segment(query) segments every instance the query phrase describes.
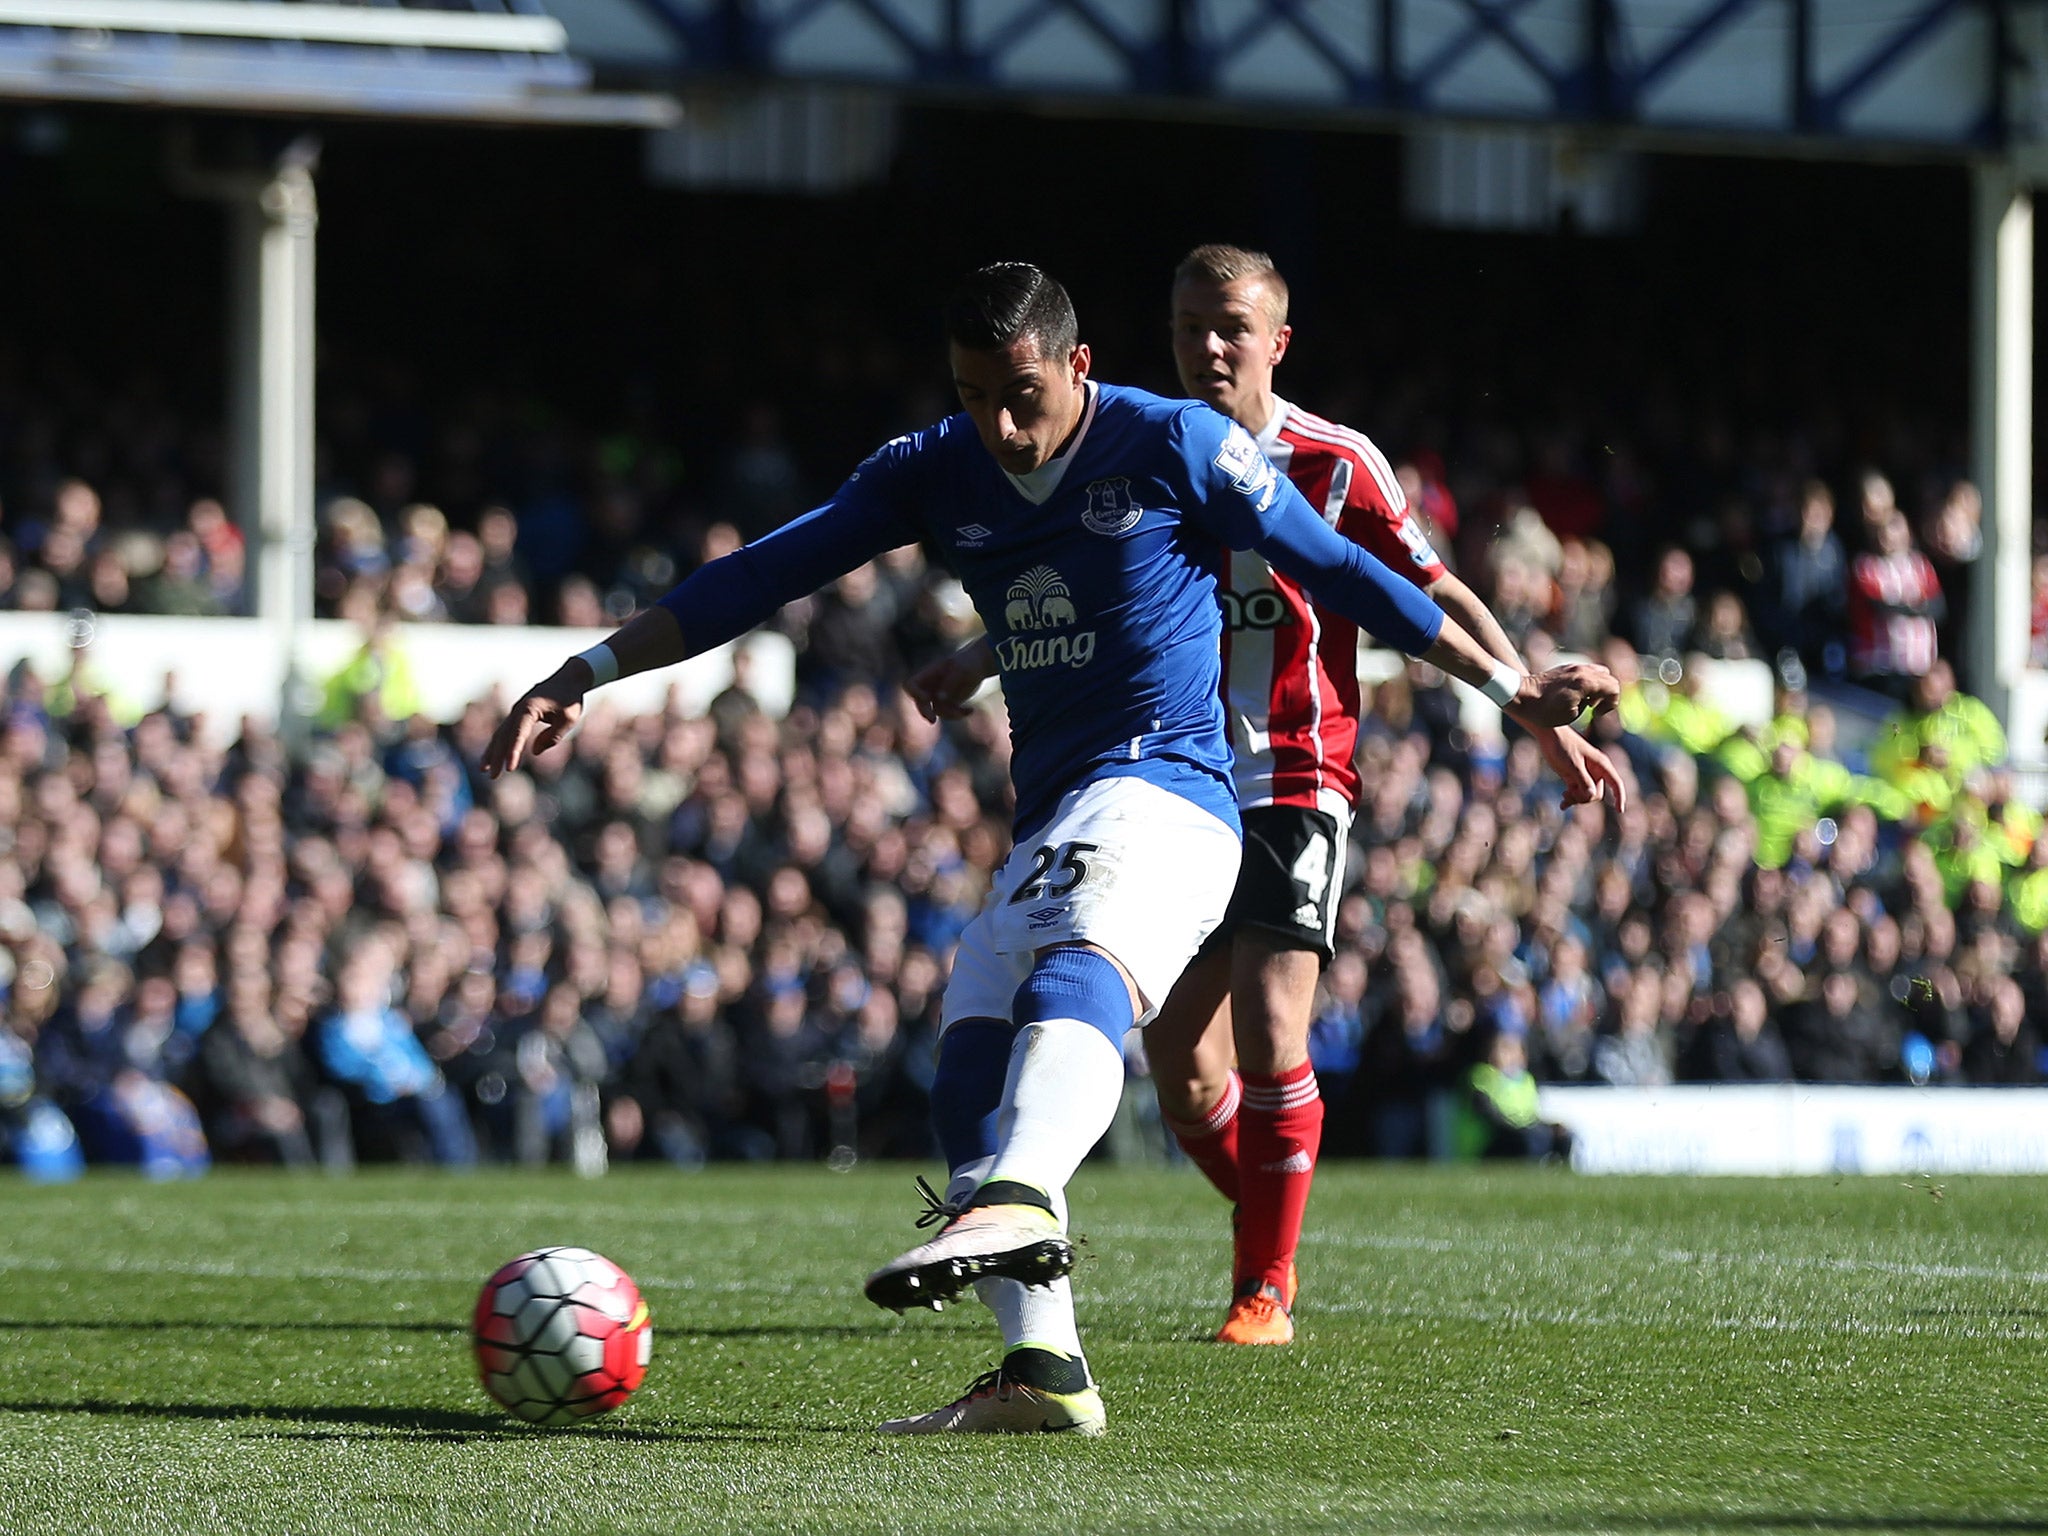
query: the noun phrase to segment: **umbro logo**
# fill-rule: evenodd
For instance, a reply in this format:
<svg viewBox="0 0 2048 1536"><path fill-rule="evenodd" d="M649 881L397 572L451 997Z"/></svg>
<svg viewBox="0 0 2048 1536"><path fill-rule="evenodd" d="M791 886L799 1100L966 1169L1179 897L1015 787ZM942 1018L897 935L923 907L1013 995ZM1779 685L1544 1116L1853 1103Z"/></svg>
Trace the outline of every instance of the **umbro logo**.
<svg viewBox="0 0 2048 1536"><path fill-rule="evenodd" d="M1049 926L1059 918L1065 914L1065 908L1057 906L1047 906L1032 910L1026 914L1030 921L1030 926L1034 928L1043 928Z"/></svg>
<svg viewBox="0 0 2048 1536"><path fill-rule="evenodd" d="M976 523L956 528L956 545L962 548L980 548L993 531Z"/></svg>

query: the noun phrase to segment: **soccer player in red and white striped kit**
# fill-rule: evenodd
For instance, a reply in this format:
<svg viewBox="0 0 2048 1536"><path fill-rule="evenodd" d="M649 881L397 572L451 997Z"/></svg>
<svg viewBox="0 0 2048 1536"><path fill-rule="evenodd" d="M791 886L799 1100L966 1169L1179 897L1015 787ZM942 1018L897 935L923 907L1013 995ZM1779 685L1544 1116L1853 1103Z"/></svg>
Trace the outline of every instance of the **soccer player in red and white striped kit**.
<svg viewBox="0 0 2048 1536"><path fill-rule="evenodd" d="M1320 967L1330 959L1358 778L1353 759L1360 712L1356 627L1323 608L1255 554L1217 550L1224 615L1224 690L1244 832L1243 863L1226 919L1181 977L1146 1034L1146 1045L1163 1113L1180 1144L1234 1208L1234 1299L1217 1341L1253 1345L1292 1342L1296 1251L1320 1143L1323 1111L1307 1049ZM1276 397L1271 381L1291 339L1286 283L1265 254L1221 244L1191 251L1176 270L1172 293L1172 347L1182 387L1249 430L1267 457L1335 527L1420 586L1500 660L1521 667L1514 647L1483 603L1446 569L1411 515L1388 461L1366 437ZM1574 732L1563 728L1536 738L1573 804L1624 793L1612 763Z"/></svg>

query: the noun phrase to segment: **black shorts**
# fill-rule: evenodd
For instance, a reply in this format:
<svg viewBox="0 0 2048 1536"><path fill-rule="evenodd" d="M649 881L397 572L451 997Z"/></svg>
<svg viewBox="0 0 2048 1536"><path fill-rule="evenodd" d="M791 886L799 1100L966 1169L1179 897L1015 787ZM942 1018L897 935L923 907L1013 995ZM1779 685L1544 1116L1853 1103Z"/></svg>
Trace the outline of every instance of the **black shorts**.
<svg viewBox="0 0 2048 1536"><path fill-rule="evenodd" d="M1335 915L1342 892L1348 822L1311 807L1263 806L1242 811L1244 838L1240 872L1222 923L1202 946L1203 955L1230 941L1237 931L1248 928L1279 937L1289 947L1315 951L1326 963L1333 955Z"/></svg>

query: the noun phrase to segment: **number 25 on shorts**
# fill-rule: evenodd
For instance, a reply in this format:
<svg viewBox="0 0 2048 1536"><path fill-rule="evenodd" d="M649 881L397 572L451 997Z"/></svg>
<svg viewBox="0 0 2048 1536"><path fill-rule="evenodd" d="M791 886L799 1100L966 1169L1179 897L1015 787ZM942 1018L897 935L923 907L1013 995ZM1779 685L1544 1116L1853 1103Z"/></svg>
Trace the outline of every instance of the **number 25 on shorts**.
<svg viewBox="0 0 2048 1536"><path fill-rule="evenodd" d="M1063 899L1073 893L1087 877L1089 869L1082 855L1096 853L1100 845L1076 841L1053 846L1042 846L1034 851L1032 871L1009 899L1012 905L1039 899Z"/></svg>

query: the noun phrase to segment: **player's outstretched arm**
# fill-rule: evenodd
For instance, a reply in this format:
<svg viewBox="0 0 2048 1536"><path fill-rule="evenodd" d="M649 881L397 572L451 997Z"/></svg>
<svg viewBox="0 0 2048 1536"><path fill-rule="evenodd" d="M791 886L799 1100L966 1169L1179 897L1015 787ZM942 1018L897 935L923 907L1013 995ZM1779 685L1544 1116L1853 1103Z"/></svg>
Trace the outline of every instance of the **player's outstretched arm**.
<svg viewBox="0 0 2048 1536"><path fill-rule="evenodd" d="M1489 653L1465 628L1366 549L1332 530L1285 477L1278 475L1243 428L1197 406L1180 419L1196 482L1191 513L1236 548L1254 548L1278 569L1305 584L1314 600L1345 615L1381 640L1483 691L1520 723L1531 728L1568 725L1587 710L1613 707L1620 685L1604 667L1586 664L1556 668L1534 677Z"/></svg>
<svg viewBox="0 0 2048 1536"><path fill-rule="evenodd" d="M901 465L913 450L908 439L900 439L871 456L828 502L759 540L707 564L600 645L569 661L517 701L488 744L480 765L491 777L519 767L527 758L562 741L576 725L588 690L614 679L671 665L739 637L786 605L885 551L915 539L917 530L900 505Z"/></svg>
<svg viewBox="0 0 2048 1536"><path fill-rule="evenodd" d="M1425 660L1492 697L1511 717L1530 728L1568 725L1588 709L1612 707L1620 687L1606 668L1588 664L1556 668L1531 678L1518 665L1496 658L1455 619L1362 546L1337 534L1318 516L1294 486L1274 471L1241 428L1234 428L1214 463L1229 476L1229 490L1220 495L1223 531L1235 547L1253 547L1275 567L1307 585L1314 600L1341 612L1385 643Z"/></svg>
<svg viewBox="0 0 2048 1536"><path fill-rule="evenodd" d="M557 744L570 734L581 717L585 696L591 688L609 680L673 665L688 655L679 623L667 608L658 606L641 612L621 627L600 647L571 658L517 701L496 730L482 757L481 768L491 778L520 767L526 759ZM591 659L599 648L609 652L609 658Z"/></svg>

